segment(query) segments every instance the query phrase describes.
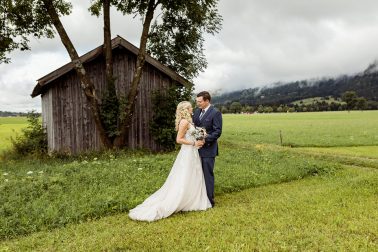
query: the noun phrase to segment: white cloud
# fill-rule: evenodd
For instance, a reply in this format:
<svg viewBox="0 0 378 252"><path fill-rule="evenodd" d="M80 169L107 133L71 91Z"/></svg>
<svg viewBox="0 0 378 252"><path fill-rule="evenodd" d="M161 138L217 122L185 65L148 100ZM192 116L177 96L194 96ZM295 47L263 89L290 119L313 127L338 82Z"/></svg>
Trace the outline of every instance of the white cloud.
<svg viewBox="0 0 378 252"><path fill-rule="evenodd" d="M33 109L39 111L41 110L40 105L40 98L32 99L30 95L36 83L35 80L47 74L48 72L61 66L62 62L68 62L68 57L63 54L58 54L48 51L46 52L41 52L35 55L33 54L27 54L25 57L21 58L12 64L6 65L2 65L0 68L1 73L0 78L0 85L1 89L0 94L0 110L21 112L27 110L29 111Z"/></svg>

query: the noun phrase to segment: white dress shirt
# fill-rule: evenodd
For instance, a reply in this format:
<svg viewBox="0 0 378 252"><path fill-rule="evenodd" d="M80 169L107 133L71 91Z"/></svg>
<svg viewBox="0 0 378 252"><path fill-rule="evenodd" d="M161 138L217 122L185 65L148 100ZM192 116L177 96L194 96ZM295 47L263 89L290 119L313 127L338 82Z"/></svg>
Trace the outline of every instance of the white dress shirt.
<svg viewBox="0 0 378 252"><path fill-rule="evenodd" d="M204 110L203 108L204 112L203 114L205 114L210 107L211 105L210 103ZM201 112L202 112L202 111L201 110Z"/></svg>

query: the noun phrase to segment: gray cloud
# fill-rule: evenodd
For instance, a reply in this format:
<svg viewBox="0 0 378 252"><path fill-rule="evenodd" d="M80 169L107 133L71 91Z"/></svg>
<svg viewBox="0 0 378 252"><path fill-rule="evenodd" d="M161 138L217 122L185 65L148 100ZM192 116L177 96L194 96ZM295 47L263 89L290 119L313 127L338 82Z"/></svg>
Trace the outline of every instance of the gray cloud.
<svg viewBox="0 0 378 252"><path fill-rule="evenodd" d="M206 45L209 67L206 72L200 75L197 81L199 89L231 91L237 89L265 85L273 82L294 80L326 76L335 76L346 73L354 73L362 70L377 57L378 25L378 2L370 0L358 1L333 0L307 1L297 0L275 1L271 0L263 1L236 1L221 1L220 9L224 19L223 30L214 38L207 38Z"/></svg>
<svg viewBox="0 0 378 252"><path fill-rule="evenodd" d="M222 92L264 85L280 81L288 81L359 72L378 57L378 2L374 0L331 0L306 1L300 0L267 0L263 1L221 0L219 8L224 20L222 30L215 37L206 35L205 52L208 62L208 69L195 80L196 91L207 90L214 92ZM31 39L32 52L15 52L11 54L12 63L8 65L0 65L0 110L24 111L33 108L40 110L39 98L31 99L30 94L37 79L68 62L69 58L58 37L52 40L43 39L39 40ZM81 55L102 43L102 19L89 15L87 10L91 1L74 0L72 15L63 18L63 23ZM112 9L112 35L120 35L138 46L142 23L138 18L126 17Z"/></svg>

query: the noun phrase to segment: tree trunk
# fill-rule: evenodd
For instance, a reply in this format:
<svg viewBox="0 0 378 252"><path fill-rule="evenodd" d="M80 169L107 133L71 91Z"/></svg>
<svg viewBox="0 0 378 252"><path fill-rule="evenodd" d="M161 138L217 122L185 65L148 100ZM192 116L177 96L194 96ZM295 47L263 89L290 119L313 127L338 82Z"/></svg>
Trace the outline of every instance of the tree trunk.
<svg viewBox="0 0 378 252"><path fill-rule="evenodd" d="M74 64L74 67L79 77L81 82L81 86L85 94L90 105L91 112L100 135L101 140L105 147L110 148L113 146L107 135L101 121L100 115L100 111L98 101L96 95L94 86L87 75L84 67L79 57L77 52L72 43L65 30L53 5L52 0L43 0L44 5L60 37L62 42L66 48L67 51L71 59Z"/></svg>
<svg viewBox="0 0 378 252"><path fill-rule="evenodd" d="M109 86L109 84L113 83L113 74L112 57L111 38L110 17L110 0L104 0L103 3L104 24L104 51L106 67L106 75L107 83Z"/></svg>
<svg viewBox="0 0 378 252"><path fill-rule="evenodd" d="M130 89L128 93L127 99L127 103L125 107L123 120L120 125L121 129L121 133L114 141L114 146L119 148L125 145L125 141L129 132L129 129L131 125L134 111L135 111L135 104L137 99L138 91L143 69L145 63L146 45L149 31L151 22L153 18L155 8L156 8L155 0L150 0L148 6L145 18L143 25L143 29L140 42L139 52L137 58L136 68L135 69L133 78Z"/></svg>

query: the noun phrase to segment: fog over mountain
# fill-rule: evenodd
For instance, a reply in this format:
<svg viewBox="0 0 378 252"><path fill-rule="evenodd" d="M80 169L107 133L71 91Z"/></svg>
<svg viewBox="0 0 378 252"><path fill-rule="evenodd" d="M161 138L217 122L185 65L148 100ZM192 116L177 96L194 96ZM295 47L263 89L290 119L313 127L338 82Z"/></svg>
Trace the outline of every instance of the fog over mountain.
<svg viewBox="0 0 378 252"><path fill-rule="evenodd" d="M336 78L324 78L305 80L301 80L285 83L277 83L261 87L240 90L217 95L213 99L213 104L226 104L237 100L243 104L254 105L273 105L288 104L295 101L308 98L317 97L324 97L331 96L337 98L341 98L343 93L347 91L355 91L360 96L373 101L378 101L378 68L377 61L375 61L367 67L367 69L359 73L352 75L342 75Z"/></svg>

